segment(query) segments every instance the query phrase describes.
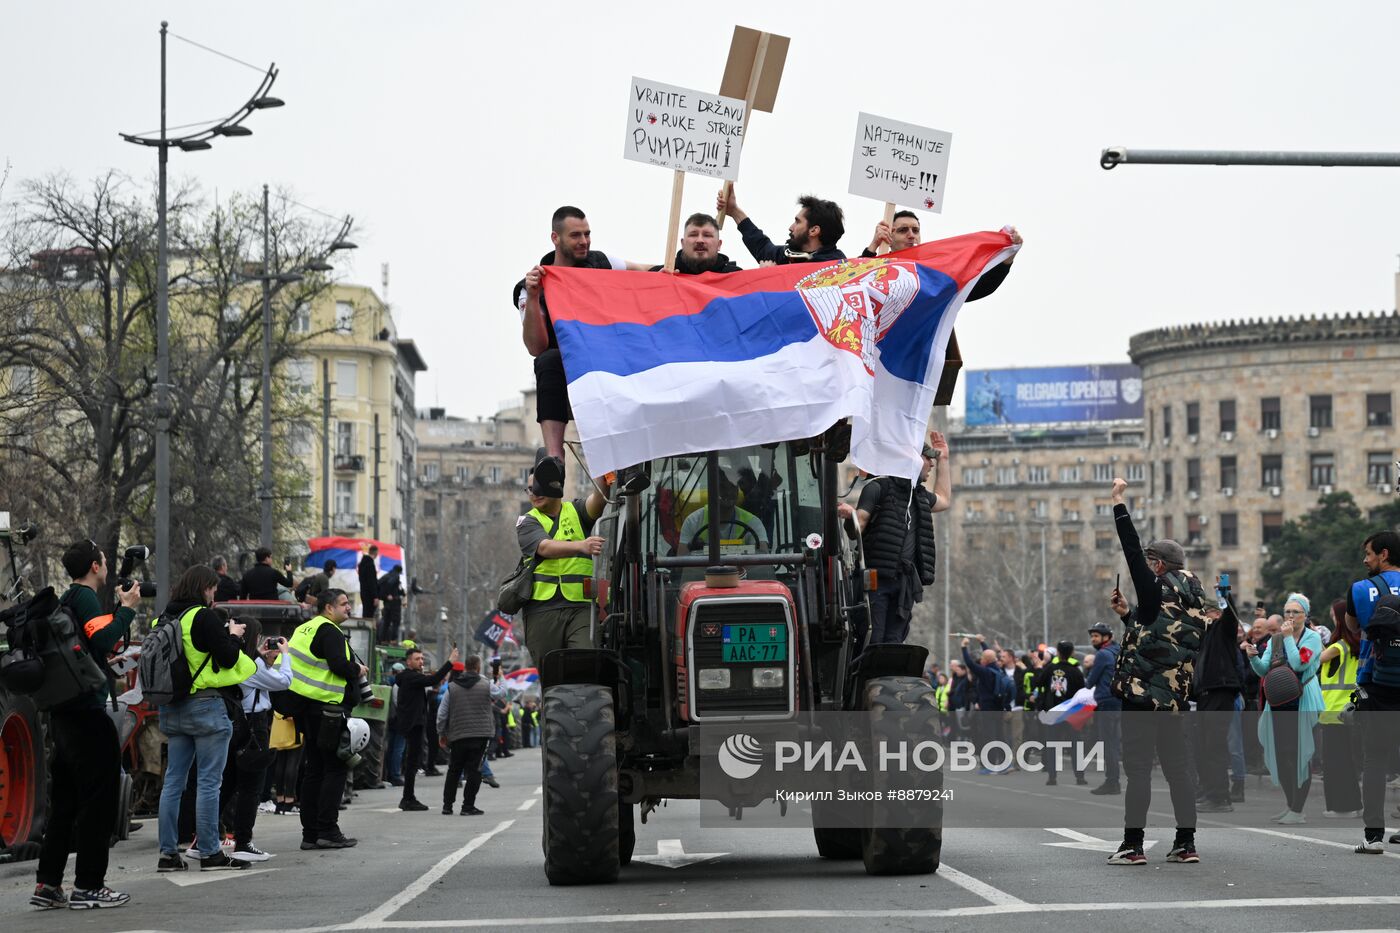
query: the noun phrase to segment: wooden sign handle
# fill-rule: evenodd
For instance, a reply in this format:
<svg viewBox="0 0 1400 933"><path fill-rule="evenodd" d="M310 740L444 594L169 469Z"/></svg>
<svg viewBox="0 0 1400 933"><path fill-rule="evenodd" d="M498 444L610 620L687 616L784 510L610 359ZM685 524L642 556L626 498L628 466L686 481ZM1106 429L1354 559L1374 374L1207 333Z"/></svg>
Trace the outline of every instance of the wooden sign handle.
<svg viewBox="0 0 1400 933"><path fill-rule="evenodd" d="M894 216L896 212L896 205L892 202L885 202L883 221L887 227L892 227ZM877 254L882 254L890 251L892 245L887 243L880 246L877 250Z"/></svg>
<svg viewBox="0 0 1400 933"><path fill-rule="evenodd" d="M742 123L743 133L742 140L747 143L747 126L750 114L754 104L770 40L771 34L764 32L760 34L756 48L745 98L745 109ZM723 186L727 205L728 198L732 195L733 183L727 180ZM722 231L725 221L725 211L721 210L716 217L718 226Z"/></svg>
<svg viewBox="0 0 1400 933"><path fill-rule="evenodd" d="M684 186L685 172L678 170L674 172L672 195L668 225L667 243L665 254L665 269L667 273L675 271L681 206Z"/></svg>

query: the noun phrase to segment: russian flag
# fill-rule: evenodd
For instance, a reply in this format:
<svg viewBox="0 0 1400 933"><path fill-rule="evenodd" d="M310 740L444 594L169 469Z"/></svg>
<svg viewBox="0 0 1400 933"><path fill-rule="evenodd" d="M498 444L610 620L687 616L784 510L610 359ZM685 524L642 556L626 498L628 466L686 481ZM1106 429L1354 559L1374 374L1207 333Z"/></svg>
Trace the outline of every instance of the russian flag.
<svg viewBox="0 0 1400 933"><path fill-rule="evenodd" d="M981 275L1017 252L1007 232L986 232L947 239L879 257L828 264L791 264L729 274L675 275L549 267L543 285L569 382L569 396L590 469L596 475L658 457L815 436L843 418L853 418L851 463L871 473L917 477L928 418L957 311Z"/></svg>
<svg viewBox="0 0 1400 933"><path fill-rule="evenodd" d="M1066 723L1078 732L1090 720L1096 708L1093 689L1085 687L1079 690L1069 699L1048 710L1040 712L1038 716L1040 722L1048 726Z"/></svg>

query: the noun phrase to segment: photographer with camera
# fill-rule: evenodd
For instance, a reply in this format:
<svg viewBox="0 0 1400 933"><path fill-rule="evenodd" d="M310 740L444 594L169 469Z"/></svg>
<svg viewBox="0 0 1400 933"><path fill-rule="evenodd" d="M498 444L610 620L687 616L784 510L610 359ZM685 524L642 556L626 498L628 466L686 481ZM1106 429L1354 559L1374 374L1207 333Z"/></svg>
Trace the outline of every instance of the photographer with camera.
<svg viewBox="0 0 1400 933"><path fill-rule="evenodd" d="M252 835L267 770L275 756L270 744L272 717L271 693L290 690L292 676L286 639L278 637L263 638L261 622L255 617L238 620L245 626L242 642L243 651L255 665L256 671L240 685L243 720L235 729L230 744L224 780L223 810L230 817L223 822L233 827L235 847L231 857L245 861L263 861L273 856L253 844Z"/></svg>
<svg viewBox="0 0 1400 933"><path fill-rule="evenodd" d="M191 767L196 766L196 844L201 871L247 868L247 862L231 859L222 852L219 825L220 792L233 726L220 689L240 685L256 671L255 665L242 651L243 624L229 621L225 613L211 608L219 582L217 574L206 564L198 564L186 570L173 587L163 618L177 618L183 638L184 658L192 679L189 695L158 708L160 729L167 737L168 758L159 808L159 872L185 871L188 867L178 850L178 830L181 799Z"/></svg>
<svg viewBox="0 0 1400 933"><path fill-rule="evenodd" d="M280 575L272 565L272 551L265 547L258 547L255 552L255 564L243 575L241 583L242 598L253 600L281 600L278 585L294 591L295 583L291 573L292 567L291 561L284 562L284 571Z"/></svg>
<svg viewBox="0 0 1400 933"><path fill-rule="evenodd" d="M296 628L287 646L292 672L291 690L299 704L295 716L305 740L300 798L300 817L303 831L302 850L352 848L358 840L344 835L338 824L338 814L349 768L346 757L342 757L342 740L347 730L348 713L359 696L359 687L369 670L354 660L348 638L340 626L351 614L350 597L341 589L329 588L318 597L318 615Z"/></svg>
<svg viewBox="0 0 1400 933"><path fill-rule="evenodd" d="M117 795L121 772L120 746L115 725L102 706L110 697L110 686L100 689L49 711L49 733L54 744L48 772L53 776L49 802L49 816L36 871L36 888L29 902L39 909L120 907L129 901L129 895L111 890L105 884L111 829L116 819ZM93 656L101 664L119 642L127 638L141 591L135 583L116 591L120 606L113 614L103 614L97 591L107 583L107 556L92 540L72 543L62 555L62 563L72 582L60 601L72 611ZM77 851L73 891L66 897L61 887L69 852Z"/></svg>

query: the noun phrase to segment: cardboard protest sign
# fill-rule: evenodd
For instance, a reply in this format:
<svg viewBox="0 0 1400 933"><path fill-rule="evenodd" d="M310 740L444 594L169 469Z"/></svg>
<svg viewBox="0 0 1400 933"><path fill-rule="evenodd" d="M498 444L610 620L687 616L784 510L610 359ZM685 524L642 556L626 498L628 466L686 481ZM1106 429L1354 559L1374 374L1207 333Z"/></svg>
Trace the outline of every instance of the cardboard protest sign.
<svg viewBox="0 0 1400 933"><path fill-rule="evenodd" d="M745 104L743 100L682 88L634 77L630 93L623 158L683 172L732 181L737 177L744 130Z"/></svg>
<svg viewBox="0 0 1400 933"><path fill-rule="evenodd" d="M906 207L940 213L942 208L951 144L950 133L887 119L861 112L858 118L851 168L849 193Z"/></svg>

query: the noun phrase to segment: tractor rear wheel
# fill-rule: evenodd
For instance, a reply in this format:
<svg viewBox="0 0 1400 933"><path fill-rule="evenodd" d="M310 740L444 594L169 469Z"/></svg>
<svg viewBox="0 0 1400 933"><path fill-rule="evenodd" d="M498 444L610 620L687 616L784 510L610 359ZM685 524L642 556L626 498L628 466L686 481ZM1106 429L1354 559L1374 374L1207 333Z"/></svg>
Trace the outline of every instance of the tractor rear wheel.
<svg viewBox="0 0 1400 933"><path fill-rule="evenodd" d="M16 857L32 857L36 848L29 843L38 843L42 836L47 809L47 781L45 748L39 712L27 697L0 691L0 851L8 849Z"/></svg>
<svg viewBox="0 0 1400 933"><path fill-rule="evenodd" d="M565 684L546 689L543 701L543 848L547 880L553 885L608 883L617 880L621 863L619 802L614 711L611 692L605 687L588 684Z"/></svg>
<svg viewBox="0 0 1400 933"><path fill-rule="evenodd" d="M934 738L939 735L937 708L933 692L928 683L918 677L891 676L874 679L867 684L861 706L872 715L872 734L876 743L885 740L894 743L916 737ZM860 831L862 854L867 873L875 875L922 874L935 872L940 864L942 836L942 811L940 802L935 818L926 822L933 824L903 828L865 828ZM936 773L938 790L942 788L942 771Z"/></svg>

